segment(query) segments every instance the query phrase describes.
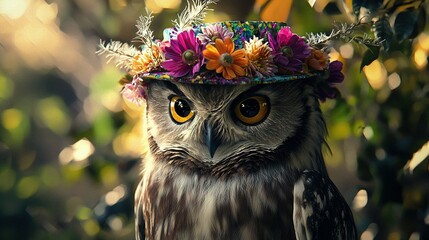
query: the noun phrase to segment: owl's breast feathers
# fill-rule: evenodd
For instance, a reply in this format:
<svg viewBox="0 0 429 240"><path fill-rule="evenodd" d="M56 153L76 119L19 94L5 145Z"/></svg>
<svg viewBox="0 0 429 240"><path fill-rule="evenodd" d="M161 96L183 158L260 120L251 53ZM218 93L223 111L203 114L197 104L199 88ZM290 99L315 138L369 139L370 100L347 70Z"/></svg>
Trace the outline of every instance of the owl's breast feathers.
<svg viewBox="0 0 429 240"><path fill-rule="evenodd" d="M141 208L146 224L145 235L150 239L293 239L295 234L292 226L293 224L292 218L293 184L282 180L276 180L272 182L260 181L251 177L245 178L231 178L224 180L207 178L206 176L191 175L170 171L167 176L165 169L169 167L164 165L162 170L154 171L152 175L143 178L142 183Z"/></svg>
<svg viewBox="0 0 429 240"><path fill-rule="evenodd" d="M204 166L184 167L179 167L166 161L155 161L151 159L153 165L151 169L145 170L142 181L136 194L136 207L137 219L137 234L144 236L148 239L323 239L355 239L356 232L350 210L341 195L327 176L323 176L314 171L306 171L302 172L279 165L274 169L261 168L257 171L252 171L226 177L199 173L195 170L201 170ZM199 164L187 160L186 164Z"/></svg>

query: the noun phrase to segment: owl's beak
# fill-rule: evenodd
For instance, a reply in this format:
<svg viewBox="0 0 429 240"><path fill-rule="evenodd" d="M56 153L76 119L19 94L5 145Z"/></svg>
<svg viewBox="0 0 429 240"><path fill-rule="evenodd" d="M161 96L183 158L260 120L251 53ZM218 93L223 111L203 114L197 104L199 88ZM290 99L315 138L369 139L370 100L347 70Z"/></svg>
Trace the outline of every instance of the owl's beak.
<svg viewBox="0 0 429 240"><path fill-rule="evenodd" d="M206 144L208 147L209 153L212 159L218 147L220 146L221 142L218 131L217 127L212 124L213 123L207 123L206 121L205 126L205 138Z"/></svg>

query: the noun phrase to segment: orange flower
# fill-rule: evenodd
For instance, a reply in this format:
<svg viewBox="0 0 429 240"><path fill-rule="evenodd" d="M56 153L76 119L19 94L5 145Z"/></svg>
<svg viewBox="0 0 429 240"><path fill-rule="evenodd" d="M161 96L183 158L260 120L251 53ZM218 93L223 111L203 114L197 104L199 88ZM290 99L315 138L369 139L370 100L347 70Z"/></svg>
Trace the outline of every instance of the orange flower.
<svg viewBox="0 0 429 240"><path fill-rule="evenodd" d="M311 52L310 56L306 61L307 66L311 69L313 70L317 70L319 71L327 68L329 62L326 53L323 52L323 51L315 49L312 49Z"/></svg>
<svg viewBox="0 0 429 240"><path fill-rule="evenodd" d="M226 37L223 41L221 38L216 39L215 45L208 44L203 52L204 57L209 60L208 61L205 67L209 70L216 70L217 73L222 73L223 77L229 80L234 78L238 76L245 76L245 68L248 64L248 60L246 57L245 50L241 49L234 51L234 44L230 37Z"/></svg>
<svg viewBox="0 0 429 240"><path fill-rule="evenodd" d="M131 68L130 74L135 75L141 73L152 71L160 66L162 61L163 61L164 56L160 47L158 44L153 44L151 48L145 48L141 53L136 55L132 63Z"/></svg>

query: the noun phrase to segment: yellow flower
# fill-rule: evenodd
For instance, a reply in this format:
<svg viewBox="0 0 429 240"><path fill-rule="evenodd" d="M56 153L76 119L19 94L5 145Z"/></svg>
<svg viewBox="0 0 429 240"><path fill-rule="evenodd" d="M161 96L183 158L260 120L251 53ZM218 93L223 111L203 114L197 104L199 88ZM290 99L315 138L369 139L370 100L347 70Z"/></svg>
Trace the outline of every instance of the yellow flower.
<svg viewBox="0 0 429 240"><path fill-rule="evenodd" d="M130 73L131 75L135 75L141 73L149 72L161 66L162 60L163 62L164 55L159 45L157 44L153 44L149 49L149 47L144 49L141 53L136 55L133 60Z"/></svg>
<svg viewBox="0 0 429 240"><path fill-rule="evenodd" d="M249 40L249 42L246 41L244 50L245 49L247 57L249 61L248 68L247 66L246 70L250 76L253 71L257 77L270 76L274 76L274 73L278 70L273 60L274 56L272 54L272 49L268 45L268 43L263 44L263 39L259 39L258 37L253 37L255 38Z"/></svg>
<svg viewBox="0 0 429 240"><path fill-rule="evenodd" d="M224 78L229 80L234 78L238 76L243 76L246 74L244 69L248 64L248 60L246 57L245 50L241 49L234 51L234 44L230 37L226 37L223 41L221 38L216 39L215 45L211 44L208 44L203 52L204 57L209 60L208 61L205 67L209 70L216 70L217 73L221 73Z"/></svg>

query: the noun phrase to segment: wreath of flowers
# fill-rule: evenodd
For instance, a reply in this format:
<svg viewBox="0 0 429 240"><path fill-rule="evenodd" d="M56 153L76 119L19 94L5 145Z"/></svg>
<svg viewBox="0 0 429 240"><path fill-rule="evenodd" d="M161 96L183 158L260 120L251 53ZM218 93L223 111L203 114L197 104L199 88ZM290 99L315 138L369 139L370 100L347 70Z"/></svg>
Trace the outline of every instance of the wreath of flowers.
<svg viewBox="0 0 429 240"><path fill-rule="evenodd" d="M116 60L117 65L122 68L126 68L132 80L124 84L122 92L124 97L140 105L145 97L146 79L157 79L191 83L220 84L269 83L269 79L279 80L283 78L297 79L315 76L323 79L325 84L320 85L317 90L318 97L322 100L336 97L337 92L335 85L344 81L341 61L330 62L325 47L320 48L316 47L329 40L329 36L323 35L314 42L314 35L310 35L309 40L292 32L290 27L283 23L275 22L239 22L235 21L209 24L202 23L208 9L208 5L217 1L203 1L197 0L192 3L188 2L188 6L173 23L175 27L164 30L164 41L155 39L149 27L152 19L152 15L142 16L137 22L137 40L143 43L139 49L124 43L114 41L107 44L101 41L99 53L107 53L108 60Z"/></svg>

